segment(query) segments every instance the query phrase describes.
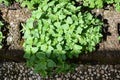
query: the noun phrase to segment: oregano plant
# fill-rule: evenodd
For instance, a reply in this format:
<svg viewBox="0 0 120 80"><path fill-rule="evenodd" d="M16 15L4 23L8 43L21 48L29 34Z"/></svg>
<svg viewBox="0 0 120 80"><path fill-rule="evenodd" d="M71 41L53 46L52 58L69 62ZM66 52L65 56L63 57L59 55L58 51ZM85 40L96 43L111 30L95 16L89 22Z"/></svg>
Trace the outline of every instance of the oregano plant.
<svg viewBox="0 0 120 80"><path fill-rule="evenodd" d="M15 1L20 3L22 7L28 7L26 8L33 10L31 9L36 9L41 3L41 2L45 0L17 0Z"/></svg>
<svg viewBox="0 0 120 80"><path fill-rule="evenodd" d="M67 63L67 59L70 59L74 57L78 57L80 54L94 51L95 49L96 43L97 45L100 41L102 36L100 32L101 32L101 30L102 22L98 19L94 17L93 17L91 13L87 12L82 13L81 11L81 7L80 6L78 7L75 6L75 3L70 0L43 0L43 2L39 5L38 9L33 11L32 14L32 15L23 26L24 40L25 40L23 46L25 51L25 55L24 56L27 60L27 64L29 67L33 67L35 72L37 72L44 76L45 76L52 73L53 70L58 73L68 71L71 69L72 64L68 62Z"/></svg>
<svg viewBox="0 0 120 80"><path fill-rule="evenodd" d="M112 5L116 8L114 9L119 12L120 10L120 0L76 0L76 2L80 2L84 4L81 4L84 6L92 9L97 8L102 8L106 5L105 4L109 5L110 4L114 4Z"/></svg>
<svg viewBox="0 0 120 80"><path fill-rule="evenodd" d="M11 0L0 0L0 3L4 3L7 7L8 6L11 4Z"/></svg>

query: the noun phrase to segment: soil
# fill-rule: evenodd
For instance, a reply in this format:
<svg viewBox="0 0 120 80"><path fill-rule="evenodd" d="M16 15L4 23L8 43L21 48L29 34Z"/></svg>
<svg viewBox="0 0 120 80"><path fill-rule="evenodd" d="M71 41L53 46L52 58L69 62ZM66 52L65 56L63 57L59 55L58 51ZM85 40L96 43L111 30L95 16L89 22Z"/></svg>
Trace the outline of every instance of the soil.
<svg viewBox="0 0 120 80"><path fill-rule="evenodd" d="M5 27L8 29L9 29L9 31L7 35L6 42L7 40L7 45L9 45L9 49L13 49L20 50L22 49L22 44L20 44L23 38L22 37L20 31L20 24L26 21L30 16L30 11L27 9L20 9L14 10L7 8L0 8L1 12L3 13L2 18L5 19L3 20L9 24Z"/></svg>
<svg viewBox="0 0 120 80"><path fill-rule="evenodd" d="M16 7L15 5L15 7L13 6L7 7L3 5L0 5L0 9L1 15L0 15L2 18L2 22L5 24L3 29L2 30L3 34L5 37L3 41L3 48L0 52L1 53L0 55L0 59L2 58L3 60L3 58L11 60L13 59L14 60L15 58L15 62L16 61L20 60L19 61L21 60L19 59L24 60L19 57L23 57L23 52L24 54L23 48L22 46L24 41L23 36L24 35L20 32L22 28L21 24L25 22L31 15L31 11L25 8Z"/></svg>
<svg viewBox="0 0 120 80"><path fill-rule="evenodd" d="M104 22L103 31L103 39L101 43L98 45L100 46L99 49L100 51L103 50L101 51L106 50L108 51L108 50L112 51L116 50L120 50L120 44L118 39L119 35L118 33L118 29L117 26L118 28L118 23L120 23L120 12L116 12L113 8L110 7L108 10L100 9L93 10L93 12L95 12L98 17L101 16Z"/></svg>

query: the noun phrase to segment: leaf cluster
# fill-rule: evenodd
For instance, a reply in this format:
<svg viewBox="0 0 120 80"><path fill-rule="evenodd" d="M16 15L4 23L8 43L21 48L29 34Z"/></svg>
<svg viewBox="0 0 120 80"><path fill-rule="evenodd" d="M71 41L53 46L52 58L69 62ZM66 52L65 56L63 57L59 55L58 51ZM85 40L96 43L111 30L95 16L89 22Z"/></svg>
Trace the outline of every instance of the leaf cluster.
<svg viewBox="0 0 120 80"><path fill-rule="evenodd" d="M106 5L104 4L110 5L108 4L113 4L114 8L115 6L116 11L118 11L119 13L120 9L120 0L75 0L78 2L83 2L83 6L88 7L93 9L96 8L102 8Z"/></svg>
<svg viewBox="0 0 120 80"><path fill-rule="evenodd" d="M35 71L41 73L44 77L44 75L51 74L53 69L56 72L64 72L70 70L72 65L67 62L66 60L70 58L77 57L81 54L85 52L90 52L94 50L95 50L95 45L100 42L101 36L102 38L101 32L100 34L102 24L101 21L92 16L92 14L88 12L81 13L81 7L76 7L74 2L72 2L69 0L43 0L43 1L39 7L38 8L38 9L33 11L32 14L31 18L29 18L23 28L24 37L25 41L23 45L25 51L25 55L24 56L27 60L27 65L34 68Z"/></svg>
<svg viewBox="0 0 120 80"><path fill-rule="evenodd" d="M34 9L35 9L45 0L17 0L15 1L20 3L22 7L26 7L31 10Z"/></svg>
<svg viewBox="0 0 120 80"><path fill-rule="evenodd" d="M8 6L12 3L12 0L0 0L0 3L4 3L7 7Z"/></svg>
<svg viewBox="0 0 120 80"><path fill-rule="evenodd" d="M110 5L108 4L113 4L114 8L115 6L116 11L118 11L119 13L120 9L120 0L74 0L77 2L82 2L83 4L82 5L86 7L93 8L91 9L98 8L102 8L106 5L104 4ZM20 3L22 7L26 7L31 10L36 9L37 9L39 5L43 3L45 1L50 1L48 0L0 0L0 3L2 3L2 2L6 5L8 6L14 2L19 2ZM57 0L63 2L65 1L63 0ZM72 1L70 0L64 0L67 1Z"/></svg>

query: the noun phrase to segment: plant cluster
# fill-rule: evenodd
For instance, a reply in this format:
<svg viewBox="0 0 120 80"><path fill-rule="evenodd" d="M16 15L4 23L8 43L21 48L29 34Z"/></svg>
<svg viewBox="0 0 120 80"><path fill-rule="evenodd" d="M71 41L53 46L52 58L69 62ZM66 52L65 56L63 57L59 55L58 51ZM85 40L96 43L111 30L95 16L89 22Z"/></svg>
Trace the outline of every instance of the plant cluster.
<svg viewBox="0 0 120 80"><path fill-rule="evenodd" d="M3 24L0 20L0 50L2 47L2 43L3 35L1 31L1 29L3 25Z"/></svg>
<svg viewBox="0 0 120 80"><path fill-rule="evenodd" d="M23 28L24 37L25 41L23 45L25 51L25 55L24 56L27 60L27 65L34 68L35 71L41 73L42 75L46 75L51 73L53 69L56 72L62 72L67 71L71 69L71 63L67 62L67 58L68 59L75 57L78 57L79 55L80 54L93 51L94 49L95 51L95 45L99 43L102 36L101 33L100 34L102 24L101 21L94 17L93 17L91 13L87 12L87 11L83 13L82 14L80 5L79 7L73 6L76 4L75 3L69 0L43 0L43 1L38 8L38 9L33 11L32 14L31 18L29 18Z"/></svg>
<svg viewBox="0 0 120 80"><path fill-rule="evenodd" d="M9 5L11 1L9 0L0 0L0 3L4 3L7 7Z"/></svg>
<svg viewBox="0 0 120 80"><path fill-rule="evenodd" d="M17 0L15 1L20 3L22 7L27 7L29 9L35 9L45 0Z"/></svg>
<svg viewBox="0 0 120 80"><path fill-rule="evenodd" d="M103 8L105 4L110 5L108 4L113 4L114 8L115 6L116 11L120 11L120 0L75 0L78 2L83 2L83 6L88 7L93 9L96 8Z"/></svg>
<svg viewBox="0 0 120 80"><path fill-rule="evenodd" d="M105 4L110 5L108 4L113 4L114 8L115 6L116 11L120 11L120 0L74 0L77 2L82 2L83 4L82 5L86 7L94 9L95 8L103 8ZM0 0L0 3L4 2L3 3L8 6L9 5L13 3L14 2L19 2L20 3L22 7L27 7L29 9L33 9L31 10L36 9L37 9L40 4L44 2L44 0ZM60 0L62 1L64 0Z"/></svg>
<svg viewBox="0 0 120 80"><path fill-rule="evenodd" d="M27 7L27 8L32 10L37 8L44 0L0 0L0 3L4 3L7 7L8 6L14 3L15 2L17 2L21 4L21 7Z"/></svg>

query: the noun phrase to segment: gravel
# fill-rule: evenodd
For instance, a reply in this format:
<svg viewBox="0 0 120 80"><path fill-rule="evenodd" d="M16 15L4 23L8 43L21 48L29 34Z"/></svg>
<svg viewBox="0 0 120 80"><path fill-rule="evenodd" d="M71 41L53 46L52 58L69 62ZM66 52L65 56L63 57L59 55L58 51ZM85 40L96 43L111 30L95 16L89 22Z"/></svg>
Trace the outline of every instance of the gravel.
<svg viewBox="0 0 120 80"><path fill-rule="evenodd" d="M9 62L4 62L0 68L0 72L1 72L0 76L0 80L41 80L41 78L39 74L37 74L33 73L33 69L30 69L25 66L25 63L21 63Z"/></svg>
<svg viewBox="0 0 120 80"><path fill-rule="evenodd" d="M54 75L50 77L47 77L43 79L40 75L33 72L33 69L30 69L25 66L25 63L21 63L9 62L3 62L5 63L0 63L0 80L120 80L120 64L116 65L85 65L81 64L77 67L73 73L68 73L64 75L65 74L58 75Z"/></svg>

